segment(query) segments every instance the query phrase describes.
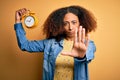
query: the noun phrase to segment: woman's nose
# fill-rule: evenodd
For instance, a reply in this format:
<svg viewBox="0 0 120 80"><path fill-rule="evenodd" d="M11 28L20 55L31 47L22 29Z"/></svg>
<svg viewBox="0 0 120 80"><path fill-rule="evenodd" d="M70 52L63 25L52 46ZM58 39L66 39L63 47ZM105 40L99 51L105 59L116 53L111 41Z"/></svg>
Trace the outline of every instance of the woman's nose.
<svg viewBox="0 0 120 80"><path fill-rule="evenodd" d="M70 23L69 28L70 31L71 29L72 31L73 27Z"/></svg>

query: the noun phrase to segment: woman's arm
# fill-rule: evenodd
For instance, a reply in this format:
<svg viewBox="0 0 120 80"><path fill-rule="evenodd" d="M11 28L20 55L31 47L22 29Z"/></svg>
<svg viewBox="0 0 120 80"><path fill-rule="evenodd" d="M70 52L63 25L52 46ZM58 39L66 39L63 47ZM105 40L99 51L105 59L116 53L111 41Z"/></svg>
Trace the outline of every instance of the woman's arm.
<svg viewBox="0 0 120 80"><path fill-rule="evenodd" d="M43 52L44 48L45 44L44 46L45 40L36 41L36 40L31 41L27 40L25 30L24 31L21 21L22 17L26 12L27 14L27 9L26 8L22 8L24 9L17 10L15 14L15 22L14 27L16 34L18 45L19 46L21 50L25 51L34 52Z"/></svg>

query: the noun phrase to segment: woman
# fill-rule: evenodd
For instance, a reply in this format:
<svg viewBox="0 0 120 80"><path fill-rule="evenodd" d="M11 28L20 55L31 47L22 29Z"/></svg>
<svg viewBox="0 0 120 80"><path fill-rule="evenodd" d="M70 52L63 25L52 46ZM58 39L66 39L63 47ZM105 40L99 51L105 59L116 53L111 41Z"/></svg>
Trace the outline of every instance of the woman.
<svg viewBox="0 0 120 80"><path fill-rule="evenodd" d="M96 50L96 48L94 42L91 40L90 39L88 33L95 30L97 26L96 27L96 22L94 17L89 11L84 8L80 6L67 6L69 7L64 7L56 10L51 13L48 17L44 24L43 32L46 34L46 38L47 39L35 41L37 40L31 41L27 40L26 35L25 37L25 32L22 26L21 19L22 16L27 13L28 10L25 8L21 9L16 11L15 18L15 24L14 26L16 33L18 44L21 50L31 52L44 52L44 56L43 73L43 80L67 80L65 79L72 80L87 80L89 79L88 74L88 64L94 57L94 53Z"/></svg>

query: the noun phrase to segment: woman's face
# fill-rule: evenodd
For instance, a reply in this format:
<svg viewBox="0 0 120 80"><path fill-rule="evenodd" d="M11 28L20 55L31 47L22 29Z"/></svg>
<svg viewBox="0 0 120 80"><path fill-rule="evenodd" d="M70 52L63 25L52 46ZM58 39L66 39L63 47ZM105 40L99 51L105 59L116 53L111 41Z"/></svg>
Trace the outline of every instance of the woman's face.
<svg viewBox="0 0 120 80"><path fill-rule="evenodd" d="M63 20L64 24L65 31L67 35L67 37L72 38L74 37L76 28L78 28L80 24L79 21L78 17L74 14L72 13L67 13L64 18L64 22Z"/></svg>

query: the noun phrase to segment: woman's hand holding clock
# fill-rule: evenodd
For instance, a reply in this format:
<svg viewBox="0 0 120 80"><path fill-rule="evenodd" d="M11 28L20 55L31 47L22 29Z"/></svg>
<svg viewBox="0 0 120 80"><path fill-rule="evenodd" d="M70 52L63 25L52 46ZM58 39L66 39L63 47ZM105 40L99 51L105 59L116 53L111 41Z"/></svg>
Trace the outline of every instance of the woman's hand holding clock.
<svg viewBox="0 0 120 80"><path fill-rule="evenodd" d="M20 23L23 17L24 19L24 23L27 28L31 28L37 26L38 22L38 20L35 15L35 13L31 12L32 11L25 9L27 8L24 8L17 10L15 14L15 23Z"/></svg>
<svg viewBox="0 0 120 80"><path fill-rule="evenodd" d="M26 14L28 11L26 8L24 8L17 10L15 13L15 23L20 23L22 19L22 16Z"/></svg>

